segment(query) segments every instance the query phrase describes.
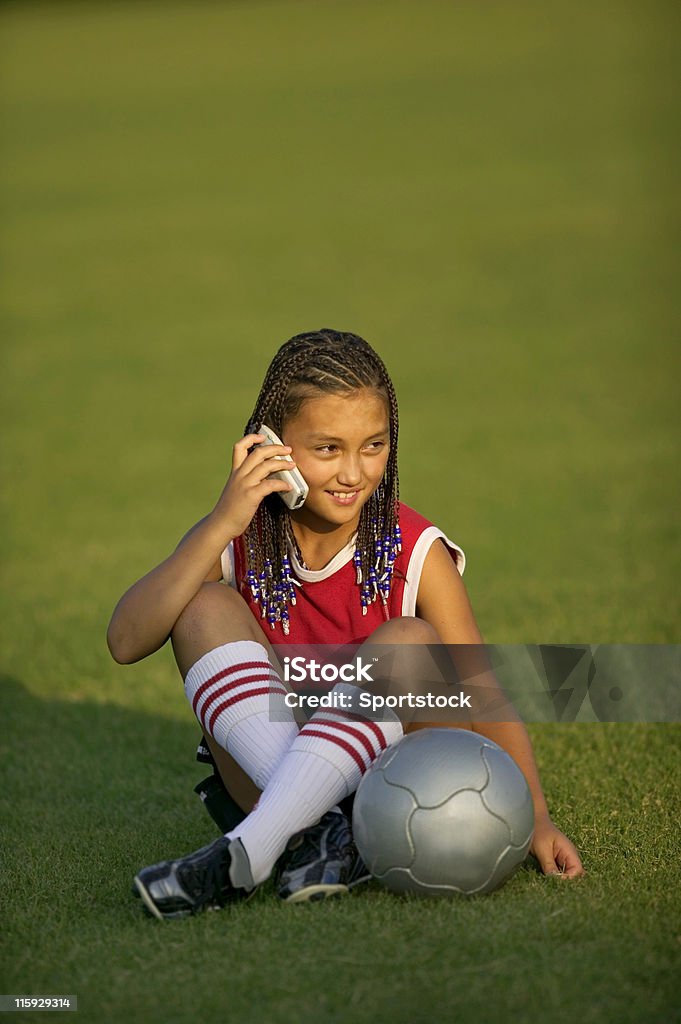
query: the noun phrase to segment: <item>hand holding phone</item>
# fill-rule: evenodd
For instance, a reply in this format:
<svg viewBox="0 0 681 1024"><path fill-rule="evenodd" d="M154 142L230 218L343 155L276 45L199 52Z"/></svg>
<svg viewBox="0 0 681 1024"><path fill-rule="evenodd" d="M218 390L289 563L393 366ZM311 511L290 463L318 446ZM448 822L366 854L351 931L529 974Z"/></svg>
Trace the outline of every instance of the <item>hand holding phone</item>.
<svg viewBox="0 0 681 1024"><path fill-rule="evenodd" d="M309 488L302 475L295 466L270 475L284 481L292 486L291 490L284 492L277 492L280 497L291 511L298 509L303 505L309 492ZM275 432L265 424L262 424L258 432L265 437L264 445L284 445ZM291 459L287 456L276 456L277 459L285 462Z"/></svg>

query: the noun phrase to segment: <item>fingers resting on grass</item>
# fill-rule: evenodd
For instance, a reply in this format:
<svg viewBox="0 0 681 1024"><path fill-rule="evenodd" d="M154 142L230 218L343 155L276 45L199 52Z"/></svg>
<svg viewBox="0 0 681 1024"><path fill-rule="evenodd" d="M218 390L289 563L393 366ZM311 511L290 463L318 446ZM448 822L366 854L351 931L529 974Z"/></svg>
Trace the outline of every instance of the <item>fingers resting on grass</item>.
<svg viewBox="0 0 681 1024"><path fill-rule="evenodd" d="M543 873L547 875L559 875L565 878L576 878L584 875L584 869L578 852L574 844L547 818L546 820L537 822L530 851L537 860Z"/></svg>

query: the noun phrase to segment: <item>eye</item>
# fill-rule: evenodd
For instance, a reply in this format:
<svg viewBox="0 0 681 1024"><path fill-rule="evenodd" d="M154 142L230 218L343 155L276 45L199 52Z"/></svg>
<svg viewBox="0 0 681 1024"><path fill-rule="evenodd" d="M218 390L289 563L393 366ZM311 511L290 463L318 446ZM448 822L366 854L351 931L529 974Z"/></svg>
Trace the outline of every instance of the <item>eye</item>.
<svg viewBox="0 0 681 1024"><path fill-rule="evenodd" d="M386 442L381 440L377 440L372 442L365 446L365 450L372 452L378 452L386 447Z"/></svg>
<svg viewBox="0 0 681 1024"><path fill-rule="evenodd" d="M314 450L323 454L335 453L338 449L335 444L327 444L319 446Z"/></svg>

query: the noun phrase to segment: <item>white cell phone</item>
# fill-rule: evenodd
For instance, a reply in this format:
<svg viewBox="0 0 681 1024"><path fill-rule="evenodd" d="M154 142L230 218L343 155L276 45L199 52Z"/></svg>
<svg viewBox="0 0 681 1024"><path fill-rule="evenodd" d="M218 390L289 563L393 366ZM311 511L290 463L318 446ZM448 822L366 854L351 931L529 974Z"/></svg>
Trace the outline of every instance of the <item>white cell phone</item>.
<svg viewBox="0 0 681 1024"><path fill-rule="evenodd" d="M292 511L301 507L304 503L309 492L309 488L302 475L296 467L269 475L292 485L292 489L285 492L277 492L282 500ZM264 445L283 445L283 443L273 430L263 423L258 432L265 437ZM276 456L275 458L285 461L290 461L290 456Z"/></svg>

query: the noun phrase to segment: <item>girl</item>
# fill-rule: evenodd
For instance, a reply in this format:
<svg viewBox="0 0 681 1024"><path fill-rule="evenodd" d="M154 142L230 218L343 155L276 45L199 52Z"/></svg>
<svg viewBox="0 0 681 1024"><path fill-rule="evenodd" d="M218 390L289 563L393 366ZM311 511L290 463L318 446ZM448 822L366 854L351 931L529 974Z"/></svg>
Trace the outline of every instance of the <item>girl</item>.
<svg viewBox="0 0 681 1024"><path fill-rule="evenodd" d="M191 529L173 554L132 587L116 607L108 631L109 650L119 663L132 663L158 650L170 635L187 695L228 788L245 809L256 807L224 836L189 856L143 869L135 878L135 889L156 917L181 916L243 898L269 876L292 836L340 814L336 805L354 791L363 773L383 748L402 737L402 722L390 713L377 723L361 715L357 686L338 684L336 707L316 712L300 730L287 707L273 644L295 643L397 645L478 645L482 643L461 578L464 553L428 521L399 502L397 464L398 414L393 384L379 356L357 335L325 329L296 336L282 346L269 368L244 437L234 445L230 477L212 512ZM521 722L471 724L508 751L523 771L533 794L536 826L531 850L545 873L576 877L583 872L577 850L550 820L527 733ZM283 457L299 469L310 490L303 505L292 512L281 498L292 488L280 475ZM263 423L272 428L284 444L264 444ZM327 893L323 884L303 896Z"/></svg>

